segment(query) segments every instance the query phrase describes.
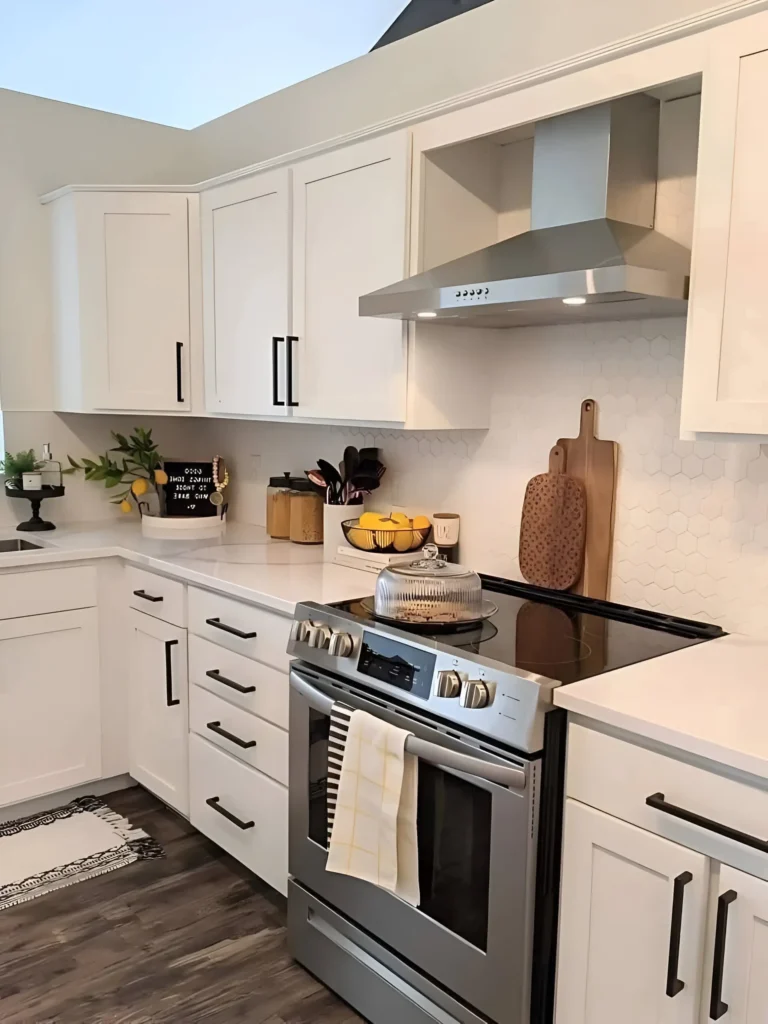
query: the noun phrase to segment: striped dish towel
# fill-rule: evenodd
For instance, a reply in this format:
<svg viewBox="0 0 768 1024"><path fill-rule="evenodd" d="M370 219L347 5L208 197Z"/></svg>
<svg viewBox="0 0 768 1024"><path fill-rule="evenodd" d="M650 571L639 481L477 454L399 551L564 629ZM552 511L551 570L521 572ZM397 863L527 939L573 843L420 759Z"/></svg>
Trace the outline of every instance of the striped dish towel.
<svg viewBox="0 0 768 1024"><path fill-rule="evenodd" d="M418 777L417 758L405 752L405 742L410 734L363 711L353 711L337 703L332 710L329 740L328 791L329 850L326 870L359 878L390 891L414 906L419 904L418 850L416 821Z"/></svg>

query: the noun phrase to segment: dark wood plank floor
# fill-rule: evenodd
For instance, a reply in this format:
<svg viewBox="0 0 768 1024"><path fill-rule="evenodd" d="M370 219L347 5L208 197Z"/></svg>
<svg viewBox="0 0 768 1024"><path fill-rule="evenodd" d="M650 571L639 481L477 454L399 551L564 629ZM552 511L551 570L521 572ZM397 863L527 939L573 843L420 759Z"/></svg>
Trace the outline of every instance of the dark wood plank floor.
<svg viewBox="0 0 768 1024"><path fill-rule="evenodd" d="M353 1024L362 1019L290 959L287 949L285 901L146 792L137 788L108 796L107 803L157 839L166 849L165 859L139 863L62 890L0 913L0 1021L4 1024L155 1024L201 1022L208 1024Z"/></svg>

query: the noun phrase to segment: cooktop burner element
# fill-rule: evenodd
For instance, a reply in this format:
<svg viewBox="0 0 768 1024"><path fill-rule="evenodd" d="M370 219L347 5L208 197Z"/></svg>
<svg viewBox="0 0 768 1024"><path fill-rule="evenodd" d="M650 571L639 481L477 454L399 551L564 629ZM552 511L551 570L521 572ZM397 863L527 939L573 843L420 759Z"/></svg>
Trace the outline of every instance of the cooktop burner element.
<svg viewBox="0 0 768 1024"><path fill-rule="evenodd" d="M611 603L553 591L484 575L484 598L497 606L497 612L484 622L453 630L411 631L407 625L375 620L368 597L329 605L307 604L298 606L288 653L353 683L391 695L398 701L417 705L430 715L491 736L524 751L540 750L544 714L552 705L552 689L647 660L723 635L719 627Z"/></svg>

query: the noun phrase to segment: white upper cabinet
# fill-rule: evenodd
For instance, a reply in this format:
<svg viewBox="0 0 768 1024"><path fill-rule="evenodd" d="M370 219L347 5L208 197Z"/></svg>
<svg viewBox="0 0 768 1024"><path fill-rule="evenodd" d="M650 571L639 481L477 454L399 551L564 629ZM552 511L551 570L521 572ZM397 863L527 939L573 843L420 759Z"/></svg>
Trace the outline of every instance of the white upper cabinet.
<svg viewBox="0 0 768 1024"><path fill-rule="evenodd" d="M692 279L686 347L681 422L683 431L768 434L768 308L765 302L765 240L768 235L768 180L764 171L768 157L768 134L765 127L768 104L768 51L747 52L748 40L742 39L743 52L736 46L714 50L709 68L704 71Z"/></svg>
<svg viewBox="0 0 768 1024"><path fill-rule="evenodd" d="M286 347L290 324L290 171L283 169L217 187L203 194L201 202L203 259L203 289L206 403L209 412L250 416L287 414Z"/></svg>
<svg viewBox="0 0 768 1024"><path fill-rule="evenodd" d="M179 413L191 410L190 347L190 298L188 196L171 193L74 191L52 201L53 233L55 404L58 411L147 411Z"/></svg>
<svg viewBox="0 0 768 1024"><path fill-rule="evenodd" d="M406 343L404 326L401 321L360 318L358 310L359 296L404 278L407 264L408 207L411 140L406 131L338 150L297 165L293 172L294 217L293 240L293 337L293 398L298 416L310 418L402 422L406 419Z"/></svg>
<svg viewBox="0 0 768 1024"><path fill-rule="evenodd" d="M568 798L566 804L555 1024L696 1024L699 1020L702 951L710 865L706 857Z"/></svg>

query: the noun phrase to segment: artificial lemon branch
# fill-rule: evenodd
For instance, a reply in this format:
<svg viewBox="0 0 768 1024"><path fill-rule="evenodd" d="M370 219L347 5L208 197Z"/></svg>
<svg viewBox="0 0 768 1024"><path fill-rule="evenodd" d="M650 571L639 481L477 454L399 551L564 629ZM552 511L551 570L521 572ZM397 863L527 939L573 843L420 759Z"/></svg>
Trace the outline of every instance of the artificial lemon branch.
<svg viewBox="0 0 768 1024"><path fill-rule="evenodd" d="M68 455L69 467L64 473L83 471L86 480L103 482L109 490L122 485L124 489L111 498L111 502L120 506L122 511L128 513L132 510L131 499L139 506L141 497L149 491L167 483L169 478L161 466L164 460L152 438L152 431L137 426L128 438L118 432L112 432L112 437L118 444L95 461L83 458L80 463ZM120 459L111 458L113 452L122 455Z"/></svg>

